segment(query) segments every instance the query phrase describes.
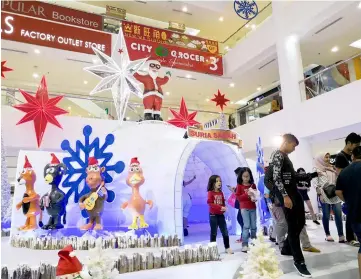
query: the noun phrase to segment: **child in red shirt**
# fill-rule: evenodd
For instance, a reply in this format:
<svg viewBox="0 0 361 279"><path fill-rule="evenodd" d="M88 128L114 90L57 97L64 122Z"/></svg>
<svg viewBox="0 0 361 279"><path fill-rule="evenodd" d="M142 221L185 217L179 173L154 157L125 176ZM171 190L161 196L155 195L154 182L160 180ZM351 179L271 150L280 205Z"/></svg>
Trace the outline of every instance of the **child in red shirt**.
<svg viewBox="0 0 361 279"><path fill-rule="evenodd" d="M242 216L244 223L244 227L242 233L242 252L247 253L248 249L249 232L251 229L251 237L252 239L256 238L257 227L256 225L257 221L256 220L257 216L256 211L256 196L255 194L257 190L256 186L255 186L251 170L248 168L243 168L239 174L237 180L237 184L236 196L239 202Z"/></svg>
<svg viewBox="0 0 361 279"><path fill-rule="evenodd" d="M209 179L207 190L208 194L207 202L209 206L210 220L211 233L210 238L210 242L216 242L217 235L217 231L218 227L219 227L223 237L223 240L226 251L229 254L233 254L232 250L230 249L229 238L226 222L225 218L224 213L227 209L225 205L225 199L223 193L221 189L222 185L221 178L217 175L212 175Z"/></svg>

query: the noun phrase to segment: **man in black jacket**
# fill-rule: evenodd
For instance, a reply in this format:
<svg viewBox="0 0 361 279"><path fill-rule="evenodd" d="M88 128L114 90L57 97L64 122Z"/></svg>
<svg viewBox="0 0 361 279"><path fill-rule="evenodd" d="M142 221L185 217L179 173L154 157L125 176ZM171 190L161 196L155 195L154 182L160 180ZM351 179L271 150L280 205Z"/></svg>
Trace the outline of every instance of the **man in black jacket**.
<svg viewBox="0 0 361 279"><path fill-rule="evenodd" d="M304 203L301 196L298 191L297 186L297 182L302 179L312 178L317 177L317 173L309 174L299 174L295 171L292 163L288 156L291 152L292 153L299 144L298 138L291 134L285 134L283 137L283 142L279 150L277 150L271 155L270 165L272 165L273 176L273 180L277 193L278 198L283 199L284 208L284 212L288 227L288 234L287 238L294 260L294 265L301 276L308 278L312 278L312 277L306 266L300 244L300 234L305 225Z"/></svg>

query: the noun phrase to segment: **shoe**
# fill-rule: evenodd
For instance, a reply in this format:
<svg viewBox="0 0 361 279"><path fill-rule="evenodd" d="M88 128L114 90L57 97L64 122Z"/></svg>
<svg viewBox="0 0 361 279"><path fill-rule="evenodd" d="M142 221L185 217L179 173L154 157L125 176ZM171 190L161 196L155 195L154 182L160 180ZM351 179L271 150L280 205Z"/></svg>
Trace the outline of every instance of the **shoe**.
<svg viewBox="0 0 361 279"><path fill-rule="evenodd" d="M326 236L326 239L324 239L328 242L334 242L334 238L333 240L332 236Z"/></svg>
<svg viewBox="0 0 361 279"><path fill-rule="evenodd" d="M320 225L319 221L315 220L312 222L318 225Z"/></svg>
<svg viewBox="0 0 361 279"><path fill-rule="evenodd" d="M188 236L189 232L188 234L188 229L184 228L184 236Z"/></svg>
<svg viewBox="0 0 361 279"><path fill-rule="evenodd" d="M294 263L294 266L298 272L300 276L307 278L312 278L312 276L310 272L308 270L306 265L304 264L306 263L297 264L299 263Z"/></svg>
<svg viewBox="0 0 361 279"><path fill-rule="evenodd" d="M354 247L360 247L360 243L358 241L352 240L353 241L349 242L349 246L350 245Z"/></svg>
<svg viewBox="0 0 361 279"><path fill-rule="evenodd" d="M340 236L339 239L339 243L344 244L346 243L345 238L344 236Z"/></svg>
<svg viewBox="0 0 361 279"><path fill-rule="evenodd" d="M316 248L311 246L312 247L307 248L303 248L303 251L314 253L320 253L321 251L320 250Z"/></svg>
<svg viewBox="0 0 361 279"><path fill-rule="evenodd" d="M234 252L230 249L232 248L228 248L227 250L226 248L226 253L229 254L234 254Z"/></svg>
<svg viewBox="0 0 361 279"><path fill-rule="evenodd" d="M272 237L269 238L271 242L276 242L276 239Z"/></svg>
<svg viewBox="0 0 361 279"><path fill-rule="evenodd" d="M247 253L249 251L249 247L247 246L242 246L242 250L241 251L245 253Z"/></svg>

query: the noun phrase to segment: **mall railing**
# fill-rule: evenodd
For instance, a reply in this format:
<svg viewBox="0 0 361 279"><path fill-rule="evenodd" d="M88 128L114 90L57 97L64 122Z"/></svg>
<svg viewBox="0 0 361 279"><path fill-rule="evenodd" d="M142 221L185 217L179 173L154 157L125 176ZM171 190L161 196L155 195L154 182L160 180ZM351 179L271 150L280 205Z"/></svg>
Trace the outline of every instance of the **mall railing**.
<svg viewBox="0 0 361 279"><path fill-rule="evenodd" d="M108 119L113 120L117 119L116 112L113 99L109 98L72 94L65 93L49 93L49 96L53 97L58 96L64 96L65 98L59 102L59 107L69 111L68 116L90 118ZM2 86L1 90L1 104L7 106L11 106L25 102L25 100L17 89ZM143 104L129 101L128 106L129 113L127 113L128 117L126 120L131 121L138 121L143 119ZM91 101L105 111L100 115L96 116L85 109L78 106L76 102L71 102L72 99ZM219 113L205 110L198 110L188 109L190 113L197 110L197 115L196 120L202 123L218 118L220 115ZM162 110L162 115L167 118L163 120L168 120L168 116L173 116L168 113L170 107L171 108L177 110L180 108L176 106L163 105ZM25 91L31 94L35 94L35 92L27 90ZM229 114L225 113L228 119Z"/></svg>
<svg viewBox="0 0 361 279"><path fill-rule="evenodd" d="M304 79L299 82L301 95L303 101L313 98L326 93L350 83L356 80L361 79L361 53L359 53L346 60L335 63L335 64L320 70L314 74ZM302 94L303 91L306 94Z"/></svg>

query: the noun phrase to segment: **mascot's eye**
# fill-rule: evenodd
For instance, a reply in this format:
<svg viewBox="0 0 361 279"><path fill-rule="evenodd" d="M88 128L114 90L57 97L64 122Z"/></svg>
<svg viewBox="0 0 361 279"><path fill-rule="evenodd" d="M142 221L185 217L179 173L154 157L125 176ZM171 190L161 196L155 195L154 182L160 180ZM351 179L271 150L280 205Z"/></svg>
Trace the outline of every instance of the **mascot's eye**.
<svg viewBox="0 0 361 279"><path fill-rule="evenodd" d="M134 168L132 166L130 169L130 172L134 172Z"/></svg>
<svg viewBox="0 0 361 279"><path fill-rule="evenodd" d="M27 169L23 169L22 174L25 174L26 170Z"/></svg>
<svg viewBox="0 0 361 279"><path fill-rule="evenodd" d="M50 168L49 171L49 173L53 174L55 170L54 168Z"/></svg>
<svg viewBox="0 0 361 279"><path fill-rule="evenodd" d="M92 167L90 165L87 169L88 171L92 171Z"/></svg>
<svg viewBox="0 0 361 279"><path fill-rule="evenodd" d="M140 170L140 168L136 167L135 170L137 172L141 171Z"/></svg>
<svg viewBox="0 0 361 279"><path fill-rule="evenodd" d="M99 167L97 166L96 165L93 169L93 171L99 171Z"/></svg>

